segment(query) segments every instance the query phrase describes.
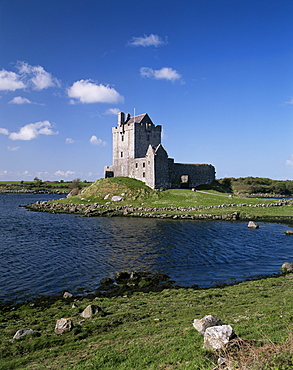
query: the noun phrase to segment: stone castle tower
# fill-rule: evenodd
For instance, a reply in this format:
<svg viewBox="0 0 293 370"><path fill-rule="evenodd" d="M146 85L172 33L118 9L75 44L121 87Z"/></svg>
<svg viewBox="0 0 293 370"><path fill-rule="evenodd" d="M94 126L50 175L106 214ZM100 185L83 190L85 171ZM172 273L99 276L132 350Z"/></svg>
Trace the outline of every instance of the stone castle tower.
<svg viewBox="0 0 293 370"><path fill-rule="evenodd" d="M210 184L215 178L215 170L212 165L198 164L186 164L174 163L173 159L168 157L168 155L161 143L161 133L162 127L159 125L154 125L147 113L132 117L128 114L125 118L125 113L121 112L118 115L118 125L112 128L113 144L113 166L105 166L105 177L123 176L128 177L135 178L144 182L153 189L166 188L195 187L201 184Z"/></svg>

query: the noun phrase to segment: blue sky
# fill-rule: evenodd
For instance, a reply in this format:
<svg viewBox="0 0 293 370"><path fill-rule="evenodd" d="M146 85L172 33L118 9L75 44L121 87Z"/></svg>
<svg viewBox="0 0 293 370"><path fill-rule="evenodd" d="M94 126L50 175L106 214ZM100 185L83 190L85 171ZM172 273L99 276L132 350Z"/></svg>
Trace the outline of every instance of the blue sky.
<svg viewBox="0 0 293 370"><path fill-rule="evenodd" d="M117 125L117 111L135 114L148 113L154 123L163 126L163 143L170 157L181 163L210 163L215 166L217 178L253 176L292 180L293 174L293 76L292 72L293 52L293 0L287 0L108 0L0 0L0 180L32 180L36 176L44 180L71 180L75 178L92 181L102 177L104 165L112 165L111 127Z"/></svg>

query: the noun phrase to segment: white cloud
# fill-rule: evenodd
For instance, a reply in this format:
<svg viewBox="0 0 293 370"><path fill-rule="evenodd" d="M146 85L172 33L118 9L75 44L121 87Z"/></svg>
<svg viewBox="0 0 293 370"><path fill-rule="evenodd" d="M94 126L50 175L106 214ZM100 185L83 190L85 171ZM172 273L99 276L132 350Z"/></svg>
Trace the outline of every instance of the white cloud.
<svg viewBox="0 0 293 370"><path fill-rule="evenodd" d="M11 147L9 146L6 148L10 151L16 151L20 149L20 147L19 146L15 147Z"/></svg>
<svg viewBox="0 0 293 370"><path fill-rule="evenodd" d="M289 166L293 166L293 153L290 158L285 161L285 165Z"/></svg>
<svg viewBox="0 0 293 370"><path fill-rule="evenodd" d="M144 35L143 37L133 37L131 42L129 42L129 45L134 46L144 46L142 47L153 46L158 47L158 46L166 44L167 42L162 40L158 35L151 34L148 36Z"/></svg>
<svg viewBox="0 0 293 370"><path fill-rule="evenodd" d="M106 110L105 114L108 115L116 115L122 110L120 110L117 108L110 108Z"/></svg>
<svg viewBox="0 0 293 370"><path fill-rule="evenodd" d="M0 128L0 134L9 135L9 131L8 130L4 128Z"/></svg>
<svg viewBox="0 0 293 370"><path fill-rule="evenodd" d="M94 135L92 135L92 136L89 141L90 141L91 144L101 146L105 146L107 143L96 136Z"/></svg>
<svg viewBox="0 0 293 370"><path fill-rule="evenodd" d="M75 140L71 138L66 138L66 144L70 144L75 143Z"/></svg>
<svg viewBox="0 0 293 370"><path fill-rule="evenodd" d="M52 130L52 124L48 121L39 121L41 122L31 123L26 125L20 128L19 132L13 132L9 134L9 138L12 140L31 140L36 138L40 135L54 135L59 133Z"/></svg>
<svg viewBox="0 0 293 370"><path fill-rule="evenodd" d="M171 81L173 81L181 79L181 75L175 70L169 67L164 67L158 70L155 70L151 68L146 67L142 67L141 69L140 67L140 72L141 76L151 78L153 78L157 80L163 79Z"/></svg>
<svg viewBox="0 0 293 370"><path fill-rule="evenodd" d="M18 69L18 73L13 72L2 69L0 72L0 90L13 91L19 89L23 89L31 87L35 90L42 90L47 88L61 85L58 79L54 77L41 66L32 66L25 62L17 62L16 67ZM18 104L23 104L21 103L15 103Z"/></svg>
<svg viewBox="0 0 293 370"><path fill-rule="evenodd" d="M22 96L16 96L18 97L14 97L9 103L10 104L32 104L32 103L29 99L21 97Z"/></svg>
<svg viewBox="0 0 293 370"><path fill-rule="evenodd" d="M45 69L41 66L32 66L25 62L18 62L17 65L20 75L25 76L33 87L33 89L38 90L42 90L47 88L56 86L60 86L60 83L58 79L52 76L52 74L44 70Z"/></svg>
<svg viewBox="0 0 293 370"><path fill-rule="evenodd" d="M291 100L285 102L285 104L287 104L292 105L293 103L293 98L289 99Z"/></svg>
<svg viewBox="0 0 293 370"><path fill-rule="evenodd" d="M19 75L13 72L7 71L3 69L0 72L0 90L14 91L18 89L24 89L26 86Z"/></svg>
<svg viewBox="0 0 293 370"><path fill-rule="evenodd" d="M55 172L54 175L57 176L62 176L66 177L71 176L76 174L76 172L74 171L69 170L65 171L63 171L59 170Z"/></svg>
<svg viewBox="0 0 293 370"><path fill-rule="evenodd" d="M77 100L82 103L116 103L124 100L123 96L122 96L113 88L107 85L107 86L100 84L99 85L94 83L89 80L79 80L74 83L67 91L69 97ZM70 104L72 104L76 101L72 100L71 99Z"/></svg>

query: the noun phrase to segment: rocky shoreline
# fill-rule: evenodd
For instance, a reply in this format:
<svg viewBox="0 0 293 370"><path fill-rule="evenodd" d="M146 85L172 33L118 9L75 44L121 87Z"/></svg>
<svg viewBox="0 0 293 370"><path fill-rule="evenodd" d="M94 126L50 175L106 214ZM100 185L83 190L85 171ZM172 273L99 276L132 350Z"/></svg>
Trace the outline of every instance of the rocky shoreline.
<svg viewBox="0 0 293 370"><path fill-rule="evenodd" d="M233 221L239 220L239 212L233 212L221 215L217 215L206 212L198 214L190 214L190 212L202 210L207 211L213 209L233 208L235 207L239 208L244 207L260 208L289 206L292 205L292 200L288 200L280 199L277 203L259 204L254 205L245 203L239 204L226 204L214 206L177 207L135 207L131 205L117 206L108 204L104 205L96 203L90 204L63 204L55 202L39 201L38 202L24 206L28 209L33 211L55 213L77 214L89 217L97 217L106 216L110 217L117 216L138 217L155 218L186 219L194 219L192 220L203 219Z"/></svg>

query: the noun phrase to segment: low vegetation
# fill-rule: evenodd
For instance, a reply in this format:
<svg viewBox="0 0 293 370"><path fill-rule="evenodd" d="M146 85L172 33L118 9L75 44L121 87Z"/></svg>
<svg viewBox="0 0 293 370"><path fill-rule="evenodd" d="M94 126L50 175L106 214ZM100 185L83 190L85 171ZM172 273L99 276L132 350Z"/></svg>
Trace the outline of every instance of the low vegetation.
<svg viewBox="0 0 293 370"><path fill-rule="evenodd" d="M268 178L247 177L245 178L225 178L218 180L219 184L228 191L235 194L253 194L257 195L259 194L274 195L293 196L293 181L286 180L286 181L273 180Z"/></svg>
<svg viewBox="0 0 293 370"><path fill-rule="evenodd" d="M19 192L50 193L67 193L73 189L72 185L80 187L80 188L88 186L92 183L88 182L81 182L80 179L75 179L71 181L64 182L63 180L59 181L43 181L37 177L32 181L0 181L0 193L11 192Z"/></svg>
<svg viewBox="0 0 293 370"><path fill-rule="evenodd" d="M1 360L0 369L98 369L108 370L149 369L193 369L204 370L221 369L216 365L218 357L225 357L231 365L230 369L255 370L289 370L293 368L293 353L292 326L293 320L292 281L290 277L280 276L223 287L200 290L190 288L166 289L161 292L135 292L113 297L75 297L68 299L62 298L49 301L45 299L36 300L17 307L6 307L1 310L0 337L1 344L0 351ZM203 337L192 327L194 318L201 318L207 314L211 314L221 319L224 323L231 324L237 336L224 351L212 352L203 349ZM71 318L75 326L70 332L59 335L54 333L55 321L62 317ZM98 306L103 310L82 322L80 314L89 303ZM27 327L33 329L34 333L18 340L10 341L17 330Z"/></svg>

